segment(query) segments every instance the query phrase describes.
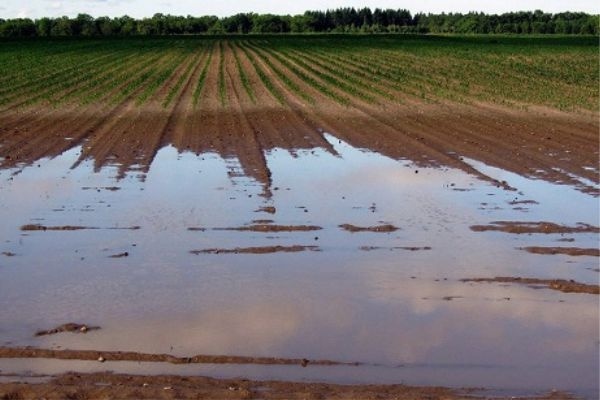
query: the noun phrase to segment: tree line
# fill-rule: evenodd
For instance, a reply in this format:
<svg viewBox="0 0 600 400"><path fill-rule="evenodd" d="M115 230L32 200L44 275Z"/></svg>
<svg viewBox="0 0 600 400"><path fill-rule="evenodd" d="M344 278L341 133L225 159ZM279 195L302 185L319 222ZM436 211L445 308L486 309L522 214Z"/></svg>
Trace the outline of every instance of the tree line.
<svg viewBox="0 0 600 400"><path fill-rule="evenodd" d="M580 12L546 13L539 10L532 12L515 12L500 14L469 13L413 14L405 9L339 8L325 11L310 11L297 15L283 15L243 13L221 18L214 16L179 16L156 14L152 18L135 19L128 16L95 18L84 13L74 18L65 17L32 19L24 18L0 20L0 37L103 36L202 34L295 33L327 32L338 33L401 33L520 34L600 34L600 16Z"/></svg>

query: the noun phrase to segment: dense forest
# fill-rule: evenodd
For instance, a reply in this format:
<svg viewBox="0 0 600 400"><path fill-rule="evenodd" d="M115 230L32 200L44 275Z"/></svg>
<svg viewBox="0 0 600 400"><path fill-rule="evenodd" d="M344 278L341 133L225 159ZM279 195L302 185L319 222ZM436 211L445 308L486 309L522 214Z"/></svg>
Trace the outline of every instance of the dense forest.
<svg viewBox="0 0 600 400"><path fill-rule="evenodd" d="M35 20L24 18L0 20L0 37L96 36L149 35L253 33L300 33L323 32L348 33L445 33L478 34L496 33L503 34L599 34L600 16L577 12L550 14L538 10L533 12L515 12L498 15L490 15L482 13L412 14L408 10L340 8L326 11L307 11L299 16L243 13L221 18L213 16L188 17L157 14L150 18L136 19L126 16L113 18L105 17L94 18L86 14L80 14L76 17L43 18Z"/></svg>

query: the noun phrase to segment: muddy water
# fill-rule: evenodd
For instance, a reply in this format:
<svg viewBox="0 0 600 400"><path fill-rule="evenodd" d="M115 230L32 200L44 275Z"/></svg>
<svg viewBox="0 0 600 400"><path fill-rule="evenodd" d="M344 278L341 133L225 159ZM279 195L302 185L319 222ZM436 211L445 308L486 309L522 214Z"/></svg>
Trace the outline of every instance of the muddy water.
<svg viewBox="0 0 600 400"><path fill-rule="evenodd" d="M53 159L44 159L29 167L0 171L0 330L0 344L7 346L134 351L180 355L209 354L324 359L364 363L358 367L320 367L152 366L151 371L287 379L319 379L334 382L375 382L484 387L518 392L557 388L595 395L598 391L598 296L566 293L515 285L459 282L464 278L510 276L573 280L593 284L598 282L598 257L531 254L521 249L528 246L598 248L598 233L516 234L471 231L470 226L500 221L544 221L573 226L579 222L598 226L598 199L569 187L528 179L466 159L475 169L516 189L506 190L455 169L416 168L410 161L396 161L327 136L335 151L318 148L293 152L277 149L266 154L272 182L258 182L243 175L238 160L210 154L178 153L172 146L161 149L144 177L134 173L117 180L118 164L94 173L93 160L71 168L80 155L77 147ZM257 254L191 253L195 250L317 245L317 251ZM1 361L2 371L38 370L42 373L56 373L68 362L48 360ZM322 230L261 232L217 229L241 227L266 220L285 226L316 225ZM68 322L86 323L103 328L86 334L63 333L36 338L33 333ZM400 229L392 232L350 232L339 227L342 223L366 228L390 223ZM26 223L52 227L76 226L95 229L21 231ZM131 371L128 366L105 366L109 369Z"/></svg>

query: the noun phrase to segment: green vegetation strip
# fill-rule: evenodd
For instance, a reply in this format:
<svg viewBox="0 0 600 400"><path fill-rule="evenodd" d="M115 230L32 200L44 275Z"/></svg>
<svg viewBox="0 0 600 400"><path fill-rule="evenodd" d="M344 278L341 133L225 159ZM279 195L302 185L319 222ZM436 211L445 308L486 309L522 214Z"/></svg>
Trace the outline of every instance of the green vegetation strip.
<svg viewBox="0 0 600 400"><path fill-rule="evenodd" d="M242 50L253 66L259 78L265 87L282 106L285 102L285 99L283 95L273 84L270 79L251 54L245 46L240 46L241 51Z"/></svg>
<svg viewBox="0 0 600 400"><path fill-rule="evenodd" d="M253 49L262 50L278 61L301 80L319 91L328 97L341 104L348 106L349 102L347 98L337 94L317 80L311 75L306 73L302 70L276 52L266 47L258 48L255 46L251 45Z"/></svg>
<svg viewBox="0 0 600 400"><path fill-rule="evenodd" d="M167 96L162 104L163 108L167 108L173 100L175 96L179 91L183 85L183 83L189 79L189 75L194 67L196 66L199 61L200 57L203 53L198 53L189 63L184 72L180 77L176 83L170 90Z"/></svg>
<svg viewBox="0 0 600 400"><path fill-rule="evenodd" d="M246 92L253 103L257 103L256 102L255 96L248 77L242 65L238 55L234 48L231 44L231 42L228 43L233 54L236 62L236 64L240 79L244 87Z"/></svg>
<svg viewBox="0 0 600 400"><path fill-rule="evenodd" d="M195 89L193 95L193 105L195 108L199 102L201 93L205 83L208 70L210 64L213 56L214 44L213 44L208 51L208 56L202 70L200 75Z"/></svg>
<svg viewBox="0 0 600 400"><path fill-rule="evenodd" d="M259 52L256 52L257 56L270 68L284 85L290 90L294 93L302 98L310 104L314 104L314 99L305 92L301 90L299 86L292 81L289 76L274 66L270 59ZM242 48L243 51L247 53L246 49Z"/></svg>
<svg viewBox="0 0 600 400"><path fill-rule="evenodd" d="M222 107L225 107L227 102L226 95L225 69L224 68L224 56L223 41L219 41L219 63L218 86L218 90L220 102Z"/></svg>

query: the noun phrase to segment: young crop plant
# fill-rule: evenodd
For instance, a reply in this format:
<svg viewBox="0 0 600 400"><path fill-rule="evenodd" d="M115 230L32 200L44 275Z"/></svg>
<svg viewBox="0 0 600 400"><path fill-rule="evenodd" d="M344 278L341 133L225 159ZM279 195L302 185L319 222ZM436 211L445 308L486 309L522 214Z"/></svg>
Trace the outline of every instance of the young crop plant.
<svg viewBox="0 0 600 400"><path fill-rule="evenodd" d="M246 47L242 45L240 48L242 50L253 66L259 78L265 87L282 106L286 102L283 95L273 84L269 78L256 61L250 54Z"/></svg>
<svg viewBox="0 0 600 400"><path fill-rule="evenodd" d="M139 92L143 89L146 82L157 72L159 68L167 63L171 54L166 52L152 52L151 55L146 55L143 63L133 71L123 71L116 79L112 81L109 87L103 92L99 92L98 96L85 100L89 102L96 100L99 97L110 97L110 104L119 104L124 100L130 98L134 93ZM118 88L115 93L110 93L114 88Z"/></svg>
<svg viewBox="0 0 600 400"><path fill-rule="evenodd" d="M200 58L203 53L199 52L196 56L193 57L186 68L184 72L179 78L175 85L173 86L164 100L162 104L163 108L167 108L173 100L183 85L185 81L187 81L192 70L194 68L198 65Z"/></svg>
<svg viewBox="0 0 600 400"><path fill-rule="evenodd" d="M193 106L196 107L199 102L201 93L205 83L208 71L208 69L212 59L214 47L214 42L208 50L208 56L205 62L202 70L198 79L198 81L193 94Z"/></svg>
<svg viewBox="0 0 600 400"><path fill-rule="evenodd" d="M297 95L302 98L310 104L314 104L314 99L305 92L300 89L298 85L293 82L290 77L274 66L270 59L258 51L255 52L261 60L273 71L284 85L288 87L291 91ZM249 58L247 50L243 47L242 49Z"/></svg>
<svg viewBox="0 0 600 400"><path fill-rule="evenodd" d="M97 71L101 71L113 58L104 55L101 62L97 61L88 68L70 68L54 75L48 79L39 79L23 87L23 90L19 91L15 90L6 96L0 99L0 105L4 105L14 101L20 101L21 106L31 105L50 98L59 91L70 88L80 82L93 76ZM76 57L74 63L82 61ZM59 69L58 64L55 68ZM83 66L87 66L86 62Z"/></svg>
<svg viewBox="0 0 600 400"><path fill-rule="evenodd" d="M231 42L228 42L230 48L234 56L239 74L240 79L244 87L246 92L253 103L256 103L256 99L250 82L248 77L242 65L237 52L235 48L231 44Z"/></svg>
<svg viewBox="0 0 600 400"><path fill-rule="evenodd" d="M178 54L177 56L172 58L172 60L164 69L160 70L158 74L151 80L143 90L141 94L137 97L136 104L139 106L143 104L160 89L163 84L171 77L173 73L176 68L181 62L185 56L184 54Z"/></svg>
<svg viewBox="0 0 600 400"><path fill-rule="evenodd" d="M118 71L127 70L131 70L133 66L139 65L139 60L136 54L131 54L121 58L117 58L110 63L106 65L104 70L92 76L92 79L87 80L84 84L72 87L72 89L61 94L53 99L53 103L57 105L72 101L76 99L81 100L90 95L90 93L97 93L107 83L114 79Z"/></svg>
<svg viewBox="0 0 600 400"><path fill-rule="evenodd" d="M226 93L225 69L224 66L224 56L223 41L219 41L219 63L218 86L218 90L220 102L222 107L226 107L227 102Z"/></svg>
<svg viewBox="0 0 600 400"><path fill-rule="evenodd" d="M331 83L335 85L338 81L337 87L349 94L371 103L375 102L373 95L381 96L391 101L394 97L391 94L376 87L373 83L377 79L360 71L355 71L326 57L318 56L307 50L301 51L291 51L285 53L296 59L305 60L325 71L321 74Z"/></svg>
<svg viewBox="0 0 600 400"><path fill-rule="evenodd" d="M128 82L135 80L138 75L154 67L161 59L163 55L159 53L151 56L143 55L136 57L131 67L123 69L117 74L113 76L102 85L96 87L94 91L83 94L82 104L88 104L103 99L111 98L111 94L116 97L109 103L117 103L123 100L140 87L141 83L137 86L132 86L128 88Z"/></svg>
<svg viewBox="0 0 600 400"><path fill-rule="evenodd" d="M85 56L78 53L63 55L62 58L54 57L48 57L41 61L32 56L37 65L34 65L30 68L17 68L22 65L20 60L14 60L10 63L16 70L11 75L10 71L4 71L8 80L0 86L0 99L10 97L22 97L24 94L33 93L39 94L40 90L49 89L51 84L62 82L72 76L78 76L82 70L96 69L101 68L105 62L109 62L120 56L124 52L120 51L113 51L106 53L99 54L94 53ZM4 96L5 94L13 96Z"/></svg>
<svg viewBox="0 0 600 400"><path fill-rule="evenodd" d="M349 100L345 97L339 95L332 91L314 78L301 70L286 59L276 52L268 48L264 47L263 50L277 60L300 79L335 101L343 105L349 105ZM257 47L251 46L255 49Z"/></svg>

